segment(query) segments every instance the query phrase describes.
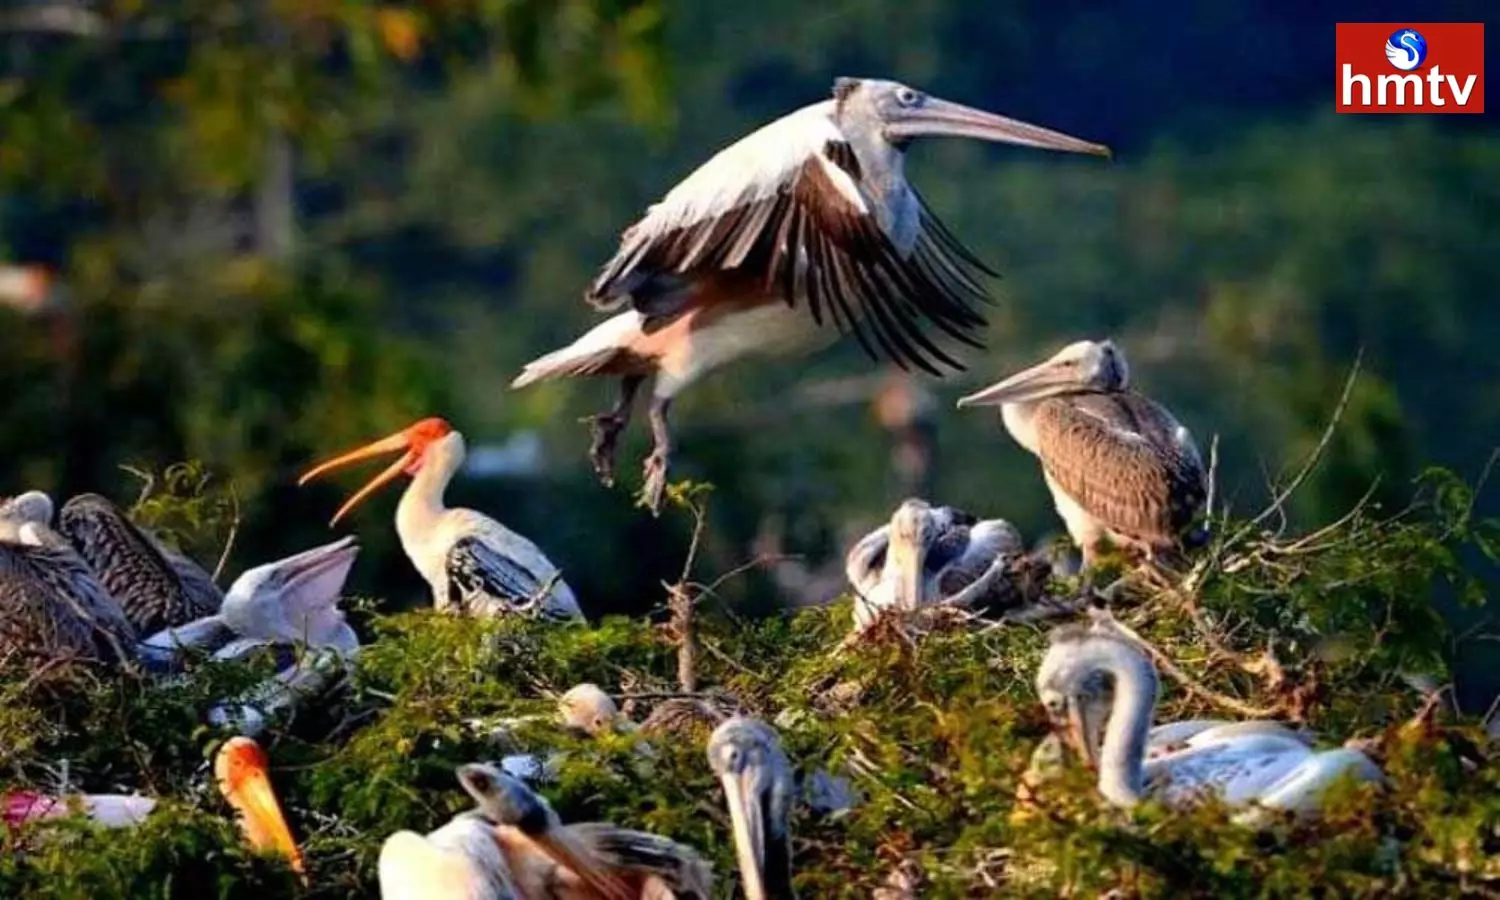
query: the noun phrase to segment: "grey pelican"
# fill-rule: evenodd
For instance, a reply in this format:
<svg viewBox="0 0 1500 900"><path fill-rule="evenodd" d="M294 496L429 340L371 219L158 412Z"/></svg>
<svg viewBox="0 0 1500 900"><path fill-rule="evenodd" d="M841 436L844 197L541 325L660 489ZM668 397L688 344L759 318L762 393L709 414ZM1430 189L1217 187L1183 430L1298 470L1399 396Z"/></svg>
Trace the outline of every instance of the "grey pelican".
<svg viewBox="0 0 1500 900"><path fill-rule="evenodd" d="M403 455L353 495L333 516L330 527L373 492L404 473L412 477L396 510L396 531L407 556L431 588L435 607L480 615L535 614L559 620L582 620L582 614L571 588L562 580L560 571L534 543L483 514L465 508L447 508L442 498L448 483L462 465L466 451L463 435L442 418L425 418L399 432L314 466L300 477L300 486L324 473L349 464L393 452Z"/></svg>
<svg viewBox="0 0 1500 900"><path fill-rule="evenodd" d="M488 764L470 764L458 767L459 780L477 804L478 812L496 825L494 835L522 897L588 898L592 900L655 900L676 897L709 899L712 888L712 868L692 848L660 836L601 823L563 825L550 804L519 780Z"/></svg>
<svg viewBox="0 0 1500 900"><path fill-rule="evenodd" d="M1348 748L1314 751L1303 737L1271 723L1259 723L1235 732L1192 724L1197 730L1180 750L1164 750L1151 759L1146 756L1158 686L1156 671L1144 651L1132 640L1104 629L1066 626L1055 630L1036 677L1036 689L1057 730L1065 734L1071 748L1098 770L1099 793L1112 804L1129 808L1150 794L1171 806L1187 806L1211 792L1233 807L1253 807L1240 813L1240 820L1251 824L1260 817L1257 808L1316 813L1324 788L1345 775L1376 783L1384 779L1378 767L1364 754ZM1092 680L1102 674L1114 684L1114 697L1101 742L1091 738L1098 730L1088 719L1095 713L1087 699Z"/></svg>
<svg viewBox="0 0 1500 900"><path fill-rule="evenodd" d="M835 330L852 331L868 354L941 375L940 365L963 368L921 330L924 318L954 339L978 348L975 333L987 323L971 303L986 299L978 274L993 274L947 230L905 178L905 151L913 139L931 136L965 137L1047 149L1108 156L1107 147L940 99L903 84L879 79L839 78L830 98L774 121L719 152L682 181L623 233L620 246L585 295L594 308L615 314L568 346L527 363L512 388L555 377L603 376L621 379L619 398L612 410L593 417L592 463L602 482L612 485L616 445L642 382L654 375L649 413L655 446L645 465L645 501L654 514L659 510L672 447L668 409L678 393L713 370L750 354L807 352L835 341Z"/></svg>
<svg viewBox="0 0 1500 900"><path fill-rule="evenodd" d="M975 516L951 506L934 507L919 499L908 499L899 506L888 523L863 538L847 553L845 571L855 592L854 615L856 631L865 629L887 608L910 610L951 597L985 577L992 567L1024 554L1025 548L1018 530L1002 519L978 520Z"/></svg>
<svg viewBox="0 0 1500 900"><path fill-rule="evenodd" d="M123 612L68 543L41 523L29 521L16 525L13 520L0 520L7 530L14 528L14 540L0 540L0 656L11 662L39 665L57 660L92 661L118 666L136 657L137 633Z"/></svg>
<svg viewBox="0 0 1500 900"><path fill-rule="evenodd" d="M217 613L224 599L208 573L184 555L163 545L147 532L133 524L122 510L99 494L82 494L69 499L59 514L58 528L72 543L139 632L147 634Z"/></svg>
<svg viewBox="0 0 1500 900"><path fill-rule="evenodd" d="M959 407L1000 405L1004 426L1021 446L1039 458L1057 510L1082 553L1084 568L1091 566L1106 541L1155 556L1180 550L1207 497L1206 473L1190 433L1162 406L1129 388L1128 367L1123 353L1111 340L1073 342L1046 361L957 401Z"/></svg>
<svg viewBox="0 0 1500 900"><path fill-rule="evenodd" d="M737 857L747 900L785 900L795 897L791 880L791 851L788 818L794 790L792 770L775 731L759 719L736 717L724 721L711 735L707 748L708 760L725 791L730 812Z"/></svg>
<svg viewBox="0 0 1500 900"><path fill-rule="evenodd" d="M307 879L303 857L294 840L270 780L268 760L263 750L252 738L237 735L225 742L217 752L214 766L216 783L223 796L237 814L242 832L246 840L256 851L282 856L306 884Z"/></svg>

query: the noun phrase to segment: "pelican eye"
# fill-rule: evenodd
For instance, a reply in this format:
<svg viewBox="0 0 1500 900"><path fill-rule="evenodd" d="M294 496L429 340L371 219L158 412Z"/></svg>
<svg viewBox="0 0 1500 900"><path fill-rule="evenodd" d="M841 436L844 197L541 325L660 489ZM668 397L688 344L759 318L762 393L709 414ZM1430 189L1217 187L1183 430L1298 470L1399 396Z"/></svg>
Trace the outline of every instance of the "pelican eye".
<svg viewBox="0 0 1500 900"><path fill-rule="evenodd" d="M913 89L906 87L901 87L896 93L896 99L902 106L909 107L919 105L923 99L923 95L919 92Z"/></svg>

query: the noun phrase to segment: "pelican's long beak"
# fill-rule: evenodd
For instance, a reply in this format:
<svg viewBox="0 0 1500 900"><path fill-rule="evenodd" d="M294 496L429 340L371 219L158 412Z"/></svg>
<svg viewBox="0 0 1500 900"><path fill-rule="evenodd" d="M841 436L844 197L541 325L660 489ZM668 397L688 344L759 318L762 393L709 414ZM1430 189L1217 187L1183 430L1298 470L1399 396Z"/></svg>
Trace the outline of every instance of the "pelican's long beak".
<svg viewBox="0 0 1500 900"><path fill-rule="evenodd" d="M733 837L746 900L767 900L766 850L767 830L759 782L763 777L757 766L746 766L738 773L725 773L721 779L731 817Z"/></svg>
<svg viewBox="0 0 1500 900"><path fill-rule="evenodd" d="M1088 710L1086 704L1079 702L1076 698L1068 703L1068 741L1090 769L1098 769L1097 750L1092 739L1093 732L1088 717Z"/></svg>
<svg viewBox="0 0 1500 900"><path fill-rule="evenodd" d="M899 111L885 127L886 137L897 140L931 136L963 137L1038 148L1111 157L1112 153L1108 147L1035 125L934 97L929 97L919 106Z"/></svg>
<svg viewBox="0 0 1500 900"><path fill-rule="evenodd" d="M311 549L268 565L278 570L282 578L261 583L280 583L281 589L274 597L265 598L280 608L282 615L269 617L268 621L282 623L291 628L293 633L272 635L246 634L251 637L270 637L293 641L303 641L313 646L323 646L341 634L345 627L344 613L336 604L359 551L356 537L349 535L335 542Z"/></svg>
<svg viewBox="0 0 1500 900"><path fill-rule="evenodd" d="M957 408L1000 405L1011 403L1020 403L1038 400L1057 393L1063 389L1077 383L1072 370L1063 368L1050 360L1014 374L995 384L957 400Z"/></svg>
<svg viewBox="0 0 1500 900"><path fill-rule="evenodd" d="M402 451L402 456L367 483L344 503L330 521L330 528L361 502L381 487L398 477L419 459L419 454L414 451L409 435L404 430L323 462L303 474L298 481L299 487L327 472L356 462Z"/></svg>
<svg viewBox="0 0 1500 900"><path fill-rule="evenodd" d="M256 851L283 855L306 884L307 880L303 859L299 849L293 839L289 827L271 784L267 770L263 764L252 763L247 760L234 778L226 782L221 781L221 787L227 799L240 813L240 824L246 839Z"/></svg>

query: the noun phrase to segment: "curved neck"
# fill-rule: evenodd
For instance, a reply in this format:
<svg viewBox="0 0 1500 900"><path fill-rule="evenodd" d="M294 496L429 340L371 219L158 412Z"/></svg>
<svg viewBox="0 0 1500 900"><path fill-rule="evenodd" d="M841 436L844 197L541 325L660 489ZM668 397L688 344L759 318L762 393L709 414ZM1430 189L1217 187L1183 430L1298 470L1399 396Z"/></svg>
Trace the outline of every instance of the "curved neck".
<svg viewBox="0 0 1500 900"><path fill-rule="evenodd" d="M396 516L397 531L404 542L418 538L428 532L433 524L446 510L443 497L447 485L464 460L465 450L462 436L457 432L453 432L429 445L423 455L421 466L413 476L397 507Z"/></svg>
<svg viewBox="0 0 1500 900"><path fill-rule="evenodd" d="M1145 750L1158 688L1155 670L1142 653L1113 640L1091 642L1090 647L1094 668L1112 676L1114 684L1114 699L1099 755L1099 792L1112 804L1130 807L1140 800L1144 789L1143 767Z"/></svg>
<svg viewBox="0 0 1500 900"><path fill-rule="evenodd" d="M1022 447L1034 454L1038 453L1038 445L1035 426L1035 416L1039 401L1025 401L1001 404L1001 413L1002 421L1007 430Z"/></svg>

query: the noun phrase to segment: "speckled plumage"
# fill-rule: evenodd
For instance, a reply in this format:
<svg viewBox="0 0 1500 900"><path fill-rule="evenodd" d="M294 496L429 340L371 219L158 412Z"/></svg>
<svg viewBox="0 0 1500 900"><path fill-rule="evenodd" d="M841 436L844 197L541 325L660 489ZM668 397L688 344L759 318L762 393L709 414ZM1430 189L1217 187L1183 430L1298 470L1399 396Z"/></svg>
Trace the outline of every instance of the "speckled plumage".
<svg viewBox="0 0 1500 900"><path fill-rule="evenodd" d="M60 660L96 661L114 665L132 658L137 635L131 624L75 551L58 535L43 525L33 524L28 527L40 543L0 542L0 659L8 663L39 664Z"/></svg>

